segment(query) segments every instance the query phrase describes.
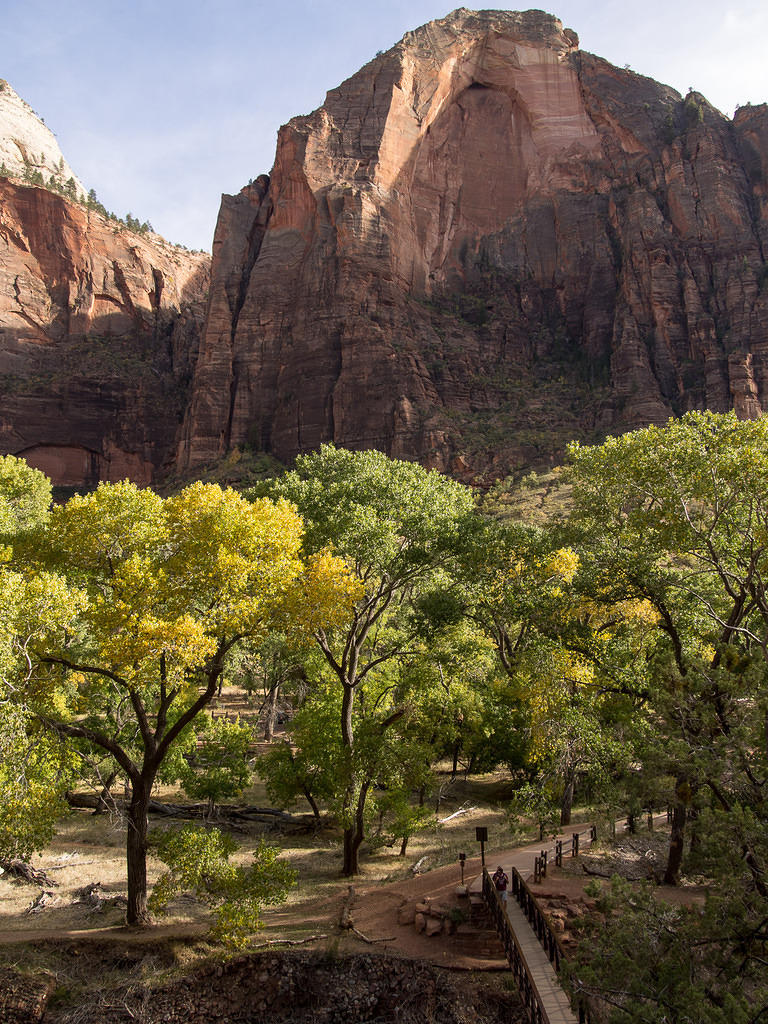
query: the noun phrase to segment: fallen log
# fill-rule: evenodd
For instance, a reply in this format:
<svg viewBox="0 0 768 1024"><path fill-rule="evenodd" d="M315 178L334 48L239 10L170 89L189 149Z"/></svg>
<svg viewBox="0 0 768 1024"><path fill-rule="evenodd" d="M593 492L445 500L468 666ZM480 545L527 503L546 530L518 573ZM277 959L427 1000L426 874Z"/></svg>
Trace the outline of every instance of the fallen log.
<svg viewBox="0 0 768 1024"><path fill-rule="evenodd" d="M85 905L92 911L99 911L103 909L104 901L101 892L98 891L102 889L101 883L95 882L75 890L73 903L79 903Z"/></svg>
<svg viewBox="0 0 768 1024"><path fill-rule="evenodd" d="M395 936L372 939L366 936L355 927L351 927L350 929L353 934L363 941L369 944L374 944L378 942L383 942L394 941Z"/></svg>
<svg viewBox="0 0 768 1024"><path fill-rule="evenodd" d="M304 945L308 943L325 939L329 936L325 933L311 935L303 939L269 939L250 947L256 949L281 945L294 946Z"/></svg>
<svg viewBox="0 0 768 1024"><path fill-rule="evenodd" d="M442 819L437 820L439 824L443 824L459 816L464 814L469 813L477 809L476 807L466 807L466 806L459 809L453 813Z"/></svg>
<svg viewBox="0 0 768 1024"><path fill-rule="evenodd" d="M11 860L0 859L0 870L29 884L38 885L42 888L47 886L56 887L60 884L55 880L50 878L44 870L35 868L31 865L19 859L9 859Z"/></svg>
<svg viewBox="0 0 768 1024"><path fill-rule="evenodd" d="M275 821L296 827L314 827L318 824L315 816L310 814L295 815L280 809L251 806L241 807L222 805L216 810L216 818L222 820ZM148 813L186 819L203 819L209 817L209 808L207 803L190 804L178 804L151 800L148 806ZM97 809L102 803L101 794L66 792L66 798L70 807L81 809ZM115 807L122 812L128 804L124 799L114 800Z"/></svg>
<svg viewBox="0 0 768 1024"><path fill-rule="evenodd" d="M28 915L39 913L51 906L55 905L59 902L59 898L52 891L43 890L38 895L30 906L23 912Z"/></svg>

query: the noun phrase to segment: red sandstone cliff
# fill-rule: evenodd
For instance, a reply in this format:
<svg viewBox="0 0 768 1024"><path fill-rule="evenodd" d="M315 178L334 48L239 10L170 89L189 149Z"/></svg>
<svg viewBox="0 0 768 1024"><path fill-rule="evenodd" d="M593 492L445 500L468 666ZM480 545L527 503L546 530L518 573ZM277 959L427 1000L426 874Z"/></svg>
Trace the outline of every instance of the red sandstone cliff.
<svg viewBox="0 0 768 1024"><path fill-rule="evenodd" d="M0 177L0 452L19 454L50 475L56 485L80 485L127 477L145 484L170 468L204 315L210 257L181 250L155 235L138 235L88 209L40 187L27 187Z"/></svg>
<svg viewBox="0 0 768 1024"><path fill-rule="evenodd" d="M683 99L673 90L580 51L575 35L545 13L469 12L463 9L413 32L327 96L324 107L281 128L272 174L223 202L214 244L210 304L178 457L187 471L246 441L285 460L328 439L350 447L372 446L460 473L497 472L557 456L568 437L595 437L702 406L754 416L768 404L768 107L746 108L731 123L695 94Z"/></svg>

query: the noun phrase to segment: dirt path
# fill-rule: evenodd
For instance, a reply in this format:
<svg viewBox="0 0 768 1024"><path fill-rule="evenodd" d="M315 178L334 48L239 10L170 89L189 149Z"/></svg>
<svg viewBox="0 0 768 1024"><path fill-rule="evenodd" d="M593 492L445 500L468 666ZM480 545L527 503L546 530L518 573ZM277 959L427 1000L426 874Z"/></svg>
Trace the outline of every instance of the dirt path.
<svg viewBox="0 0 768 1024"><path fill-rule="evenodd" d="M475 970L504 969L507 963L499 952L488 955L478 943L471 941L472 925L462 924L459 929L460 935L439 935L428 937L417 932L413 925L398 925L398 911L403 903L428 900L448 908L455 907L469 916L468 897L456 895L461 879L460 867L457 863L387 884L354 883L352 917L356 930L372 942L368 943L351 932L342 932L338 925L341 908L348 895L349 884L340 879L335 894L264 911L264 932L253 943L254 949L287 935L295 939L314 934L326 936L313 945L320 947L338 946L346 952L380 952L422 960L444 967ZM0 929L0 945L30 942L57 942L143 944L165 939L200 940L206 935L206 925L200 924L159 925L150 929L134 929L123 926L81 929ZM489 853L489 867L500 863L509 868L514 863L529 871L541 843ZM472 883L481 873L480 856L466 859L465 882Z"/></svg>

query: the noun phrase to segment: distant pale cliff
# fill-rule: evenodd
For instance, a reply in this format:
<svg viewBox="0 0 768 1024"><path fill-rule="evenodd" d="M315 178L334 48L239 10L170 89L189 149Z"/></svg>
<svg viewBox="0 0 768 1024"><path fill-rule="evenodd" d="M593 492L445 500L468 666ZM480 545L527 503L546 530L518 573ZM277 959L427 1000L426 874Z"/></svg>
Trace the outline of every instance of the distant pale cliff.
<svg viewBox="0 0 768 1024"><path fill-rule="evenodd" d="M414 31L328 95L324 107L283 127L273 169L235 197L224 197L214 244L210 304L178 456L188 472L246 442L287 460L327 439L356 448L371 446L463 475L497 474L559 456L568 437L594 438L703 406L753 417L768 404L768 222L767 215L768 107L744 108L731 123L696 93L682 99L675 91L578 50L578 38L548 14L461 11Z"/></svg>
<svg viewBox="0 0 768 1024"><path fill-rule="evenodd" d="M0 169L4 173L21 179L37 177L50 186L61 189L67 189L73 198L84 197L87 191L66 160L53 133L30 107L5 80L0 79Z"/></svg>

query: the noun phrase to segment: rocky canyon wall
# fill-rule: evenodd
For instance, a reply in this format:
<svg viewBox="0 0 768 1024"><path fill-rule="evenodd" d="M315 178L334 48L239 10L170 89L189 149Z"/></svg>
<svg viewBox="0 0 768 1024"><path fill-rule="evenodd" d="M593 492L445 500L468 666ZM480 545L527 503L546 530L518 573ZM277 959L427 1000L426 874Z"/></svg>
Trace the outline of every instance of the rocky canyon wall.
<svg viewBox="0 0 768 1024"><path fill-rule="evenodd" d="M128 477L144 485L171 469L205 312L210 256L186 252L151 234L139 235L91 210L44 188L27 186L0 177L0 452L21 455L60 485L81 486Z"/></svg>
<svg viewBox="0 0 768 1024"><path fill-rule="evenodd" d="M373 447L474 480L559 461L569 439L592 440L703 406L755 417L768 407L768 105L741 108L730 121L694 92L687 96L579 50L577 35L548 14L461 10L412 32L328 95L322 108L281 128L273 169L222 202L211 259L132 231L66 196L79 188L51 133L5 82L0 86L0 451L23 455L61 484L81 486L125 477L155 483L172 471L191 477L236 446L249 445L285 461L328 440L353 448Z"/></svg>
<svg viewBox="0 0 768 1024"><path fill-rule="evenodd" d="M559 457L569 437L591 439L701 407L757 415L768 405L768 107L743 108L731 122L695 93L684 98L665 86L581 52L575 34L544 13L469 12L463 9L413 32L328 95L322 108L281 128L273 171L223 202L214 243L210 305L177 456L187 473L245 442L287 460L327 439L352 448L373 447L465 476L499 474Z"/></svg>

